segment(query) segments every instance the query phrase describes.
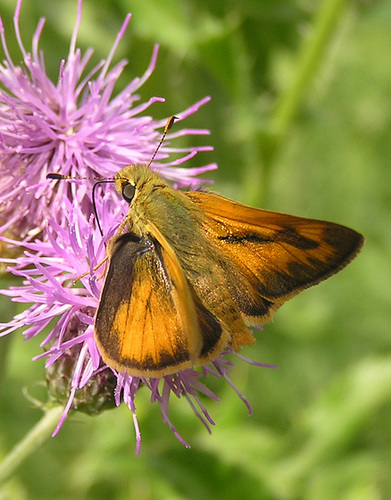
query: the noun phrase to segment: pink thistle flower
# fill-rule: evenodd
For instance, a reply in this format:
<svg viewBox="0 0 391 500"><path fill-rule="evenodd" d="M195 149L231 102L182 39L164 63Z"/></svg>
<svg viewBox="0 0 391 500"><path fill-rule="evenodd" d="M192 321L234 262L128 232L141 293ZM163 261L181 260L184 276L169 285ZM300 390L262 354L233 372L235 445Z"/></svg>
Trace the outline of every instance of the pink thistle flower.
<svg viewBox="0 0 391 500"><path fill-rule="evenodd" d="M18 302L33 304L7 324L0 324L0 336L6 335L20 328L24 328L24 338L29 339L41 334L48 325L55 324L40 344L45 352L33 359L47 358L46 367L49 373L48 378L51 396L61 403L66 404L63 415L54 433L58 432L69 410L82 410L94 415L114 404L119 405L123 400L132 412L137 441L136 454L140 452L141 438L136 412L136 399L139 389L143 387L151 392L151 402L159 404L163 420L184 446L189 446L178 432L169 417L169 403L171 395L186 399L197 416L209 432L214 422L200 398L200 394L218 401L218 397L207 387L203 380L212 376L225 379L245 403L251 414L251 408L246 399L233 384L229 377L233 362L225 357L233 353L231 349L227 349L209 364L201 367L200 371L188 369L175 374L158 378L135 377L120 373L104 364L94 340L94 317L104 280L98 278L102 270L95 268L106 255L105 241L114 235L126 211L127 203L115 205L109 202L110 197L107 193L102 200L101 210L102 218L101 223L105 236L103 241L92 220L88 221L70 202L66 201L68 225L62 227L52 219L48 221L47 236L43 241L24 242L24 255L14 259L1 259L12 266L9 270L15 275L23 278L23 284L0 292ZM74 285L74 280L80 276L82 287ZM269 366L249 361L237 354L239 358L259 366ZM19 245L14 240L8 243Z"/></svg>
<svg viewBox="0 0 391 500"><path fill-rule="evenodd" d="M165 101L160 97L152 97L148 102L140 103L137 91L149 77L155 68L158 50L156 45L150 63L144 75L131 81L122 91L114 95L115 84L127 63L122 61L112 67L115 51L128 26L130 15L126 17L107 58L88 71L93 51L89 50L83 55L76 45L81 16L82 0L78 0L78 12L67 59L60 62L58 81L54 84L46 74L43 54L38 48L45 20L41 19L33 36L31 53L24 48L19 28L19 20L22 0L18 0L14 16L14 29L23 61L23 65L15 65L8 50L4 27L0 16L0 36L5 58L0 67L0 166L0 233L10 235L15 239L33 238L42 232L45 219L52 216L61 223L63 215L65 198L78 201L85 214L91 213L90 185L85 184L77 187L68 183L58 183L55 187L46 181L47 172L57 172L75 177L113 177L116 172L128 164L145 164L149 162L156 147L166 120L157 121L143 114L152 103ZM215 164L190 169L182 168L181 164L201 151L208 151L211 147L178 148L170 146L170 141L181 135L207 135L209 131L197 129L182 129L168 135L157 156L157 161L165 160L174 152L178 159L152 165L163 176L181 186L195 184L195 176L216 168ZM182 119L197 111L210 98L205 98L178 115Z"/></svg>

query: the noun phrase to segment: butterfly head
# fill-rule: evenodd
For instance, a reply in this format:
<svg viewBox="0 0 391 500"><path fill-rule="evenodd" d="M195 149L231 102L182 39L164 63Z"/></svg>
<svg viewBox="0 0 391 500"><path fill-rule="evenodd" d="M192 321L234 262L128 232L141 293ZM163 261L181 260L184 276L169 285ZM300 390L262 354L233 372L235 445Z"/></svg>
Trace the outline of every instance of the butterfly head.
<svg viewBox="0 0 391 500"><path fill-rule="evenodd" d="M148 167L140 165L131 165L126 167L117 173L115 179L116 186L118 191L126 202L131 206L149 197L152 192L160 187L167 187L166 183L155 173Z"/></svg>

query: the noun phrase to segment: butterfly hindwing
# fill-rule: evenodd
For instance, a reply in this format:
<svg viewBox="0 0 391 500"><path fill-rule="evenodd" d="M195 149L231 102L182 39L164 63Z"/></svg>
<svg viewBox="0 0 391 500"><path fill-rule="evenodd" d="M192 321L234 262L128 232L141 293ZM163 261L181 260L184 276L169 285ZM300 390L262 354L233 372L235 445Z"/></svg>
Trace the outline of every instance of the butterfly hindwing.
<svg viewBox="0 0 391 500"><path fill-rule="evenodd" d="M178 281L178 270L172 271L172 263L164 254L164 249L160 253L152 240L137 237L130 232L115 238L109 253L109 267L96 316L95 327L95 339L105 362L121 372L126 371L132 375L160 376L170 371L172 366L183 368L190 367L198 356L202 346L197 324L189 325L189 309L195 315L194 305L191 299L184 297Z"/></svg>

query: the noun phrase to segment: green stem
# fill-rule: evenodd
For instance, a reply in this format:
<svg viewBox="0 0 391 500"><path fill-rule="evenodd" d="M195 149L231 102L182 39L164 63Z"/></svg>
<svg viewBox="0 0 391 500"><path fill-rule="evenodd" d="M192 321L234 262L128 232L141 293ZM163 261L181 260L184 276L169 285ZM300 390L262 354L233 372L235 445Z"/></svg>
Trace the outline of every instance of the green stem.
<svg viewBox="0 0 391 500"><path fill-rule="evenodd" d="M0 465L0 485L6 481L30 455L31 455L50 437L56 426L61 416L64 409L60 406L56 406L46 411L43 417L15 447L11 451L6 457Z"/></svg>
<svg viewBox="0 0 391 500"><path fill-rule="evenodd" d="M331 37L337 25L343 9L347 0L325 0L321 6L313 26L312 32L305 41L302 46L297 63L297 70L291 85L285 90L278 103L271 119L270 130L271 134L274 139L273 153L281 144L299 109L310 84L319 67L322 63Z"/></svg>

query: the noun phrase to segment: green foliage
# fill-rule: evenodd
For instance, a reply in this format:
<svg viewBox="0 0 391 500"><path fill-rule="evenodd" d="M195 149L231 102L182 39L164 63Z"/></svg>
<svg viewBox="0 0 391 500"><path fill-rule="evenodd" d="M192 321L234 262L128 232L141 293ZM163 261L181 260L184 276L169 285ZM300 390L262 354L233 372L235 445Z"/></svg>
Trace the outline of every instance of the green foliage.
<svg viewBox="0 0 391 500"><path fill-rule="evenodd" d="M68 420L57 437L46 442L0 491L1 498L16 500L116 499L161 500L236 498L271 500L376 500L391 498L391 419L390 251L391 165L391 4L386 0L371 2L260 0L229 1L195 0L85 0L79 45L95 47L97 61L106 56L127 11L134 12L130 28L118 52L131 62L119 86L146 70L154 42L162 44L157 69L141 91L143 100L155 95L165 96L166 104L155 104L156 119L177 113L208 94L213 101L189 119L188 127L210 128L215 151L193 159L193 167L216 161L220 168L213 176L216 190L244 202L301 215L333 220L356 228L368 239L361 255L345 272L317 288L302 294L278 312L273 323L257 334L257 345L243 353L252 359L280 366L276 371L237 364L232 378L254 406L252 418L232 390L222 382L214 383L221 402L204 401L217 424L210 437L183 401L173 401L171 417L193 448L185 450L161 421L160 413L141 392L137 407L143 438L141 456L135 457L131 414L124 406L94 418L79 414ZM22 394L23 387L35 392L35 382L44 379L43 361L29 362L39 351L38 341L23 342L17 332L10 340L1 339L0 454L3 458L40 418L40 414ZM60 57L65 57L75 14L76 0L29 0L22 8L22 31L27 47L37 19L43 15L48 19L42 39L49 73L56 77ZM0 12L9 33L15 1L0 0ZM3 297L0 304L2 322L10 312L9 300Z"/></svg>

